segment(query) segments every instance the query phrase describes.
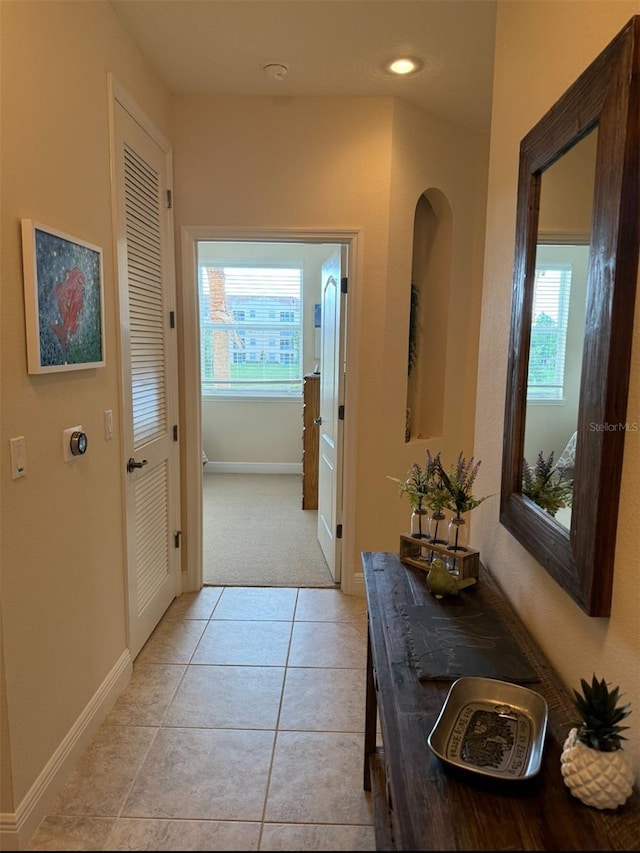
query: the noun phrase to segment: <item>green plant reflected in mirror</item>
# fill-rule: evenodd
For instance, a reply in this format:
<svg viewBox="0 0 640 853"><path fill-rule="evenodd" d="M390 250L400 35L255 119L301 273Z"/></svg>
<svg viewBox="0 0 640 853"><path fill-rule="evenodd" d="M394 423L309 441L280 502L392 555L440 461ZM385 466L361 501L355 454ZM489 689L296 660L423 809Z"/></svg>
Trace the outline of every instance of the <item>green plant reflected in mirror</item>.
<svg viewBox="0 0 640 853"><path fill-rule="evenodd" d="M624 442L639 248L638 221L639 210L640 16L636 15L524 138L520 148L515 254L505 412L500 521L589 615L606 616L610 614L617 521ZM570 511L546 501L528 485L524 459L534 475L536 462L546 462L554 454L547 474L572 478ZM536 291L543 271L553 271L555 306L544 311ZM567 308L566 325L560 314Z"/></svg>

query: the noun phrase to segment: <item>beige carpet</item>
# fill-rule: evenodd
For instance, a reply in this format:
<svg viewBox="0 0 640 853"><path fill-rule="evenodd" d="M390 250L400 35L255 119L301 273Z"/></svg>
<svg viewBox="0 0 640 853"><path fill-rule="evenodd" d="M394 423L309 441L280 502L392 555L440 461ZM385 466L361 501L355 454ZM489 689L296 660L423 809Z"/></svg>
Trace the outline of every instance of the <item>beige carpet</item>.
<svg viewBox="0 0 640 853"><path fill-rule="evenodd" d="M317 510L301 510L302 494L302 475L274 474L204 474L203 478L203 575L205 584L224 586L262 586L331 587L335 586L317 539Z"/></svg>

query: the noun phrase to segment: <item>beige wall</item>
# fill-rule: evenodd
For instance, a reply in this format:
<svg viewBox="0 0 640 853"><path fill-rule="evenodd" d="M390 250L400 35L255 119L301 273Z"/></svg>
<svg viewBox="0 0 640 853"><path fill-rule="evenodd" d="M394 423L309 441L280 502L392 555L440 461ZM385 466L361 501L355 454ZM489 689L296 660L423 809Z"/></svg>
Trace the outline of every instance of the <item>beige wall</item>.
<svg viewBox="0 0 640 853"><path fill-rule="evenodd" d="M476 422L475 451L483 463L478 482L482 491L499 493L514 239L519 141L640 7L637 2L500 2L498 10L486 247ZM611 618L588 618L539 565L498 522L499 501L487 501L475 511L474 530L477 547L568 686L578 687L581 678L591 679L592 672L618 685L635 710L630 720L628 749L640 771L640 728L636 717L640 712L640 586L638 582L638 519L640 515L640 431L626 435ZM628 420L640 423L640 311L636 308Z"/></svg>
<svg viewBox="0 0 640 853"><path fill-rule="evenodd" d="M450 376L458 379L463 392L463 407L448 403L445 431L447 447L471 451L474 401L475 359L479 310L485 180L481 156L486 153L486 139L425 116L420 111L389 99L178 96L174 99L175 226L274 229L356 229L360 230L357 277L351 281L348 312L345 497L343 583L348 591L357 590L361 550L397 550L399 533L408 528L410 511L386 476L402 476L416 455L423 459L427 441L408 448L404 443L404 416L406 404L406 357L414 213L419 196L430 187L438 187L450 201L454 218L454 248L452 298L461 323L459 337L450 336Z"/></svg>
<svg viewBox="0 0 640 853"><path fill-rule="evenodd" d="M283 473L301 473L303 405L300 400L272 402L240 401L219 401L202 399L202 443L210 464L209 470L213 469L214 464L223 465L225 470Z"/></svg>
<svg viewBox="0 0 640 853"><path fill-rule="evenodd" d="M2 778L1 809L10 813L20 805L53 754L126 649L121 492L121 453L118 435L109 443L104 440L103 411L112 408L117 425L119 417L119 373L116 346L117 322L112 249L107 72L113 73L164 133L168 130L169 100L106 2L1 2L2 21L2 224L1 417L2 617L7 713L1 713ZM104 248L106 368L36 376L27 374L20 230L20 217L29 217ZM87 456L68 465L62 460L62 430L82 423L89 440ZM9 437L25 435L28 473L23 479L11 481L8 449Z"/></svg>

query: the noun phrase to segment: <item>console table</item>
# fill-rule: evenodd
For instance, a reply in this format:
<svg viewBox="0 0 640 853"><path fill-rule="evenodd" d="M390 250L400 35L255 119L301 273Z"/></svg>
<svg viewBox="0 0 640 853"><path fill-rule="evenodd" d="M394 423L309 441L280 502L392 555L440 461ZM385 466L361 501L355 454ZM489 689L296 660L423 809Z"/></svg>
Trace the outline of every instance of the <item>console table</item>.
<svg viewBox="0 0 640 853"><path fill-rule="evenodd" d="M616 810L600 811L583 805L564 784L560 770L560 755L563 743L575 717L571 696L485 567L481 565L479 580L471 593L497 613L540 681L525 685L544 696L549 712L541 770L531 779L506 782L485 777L444 764L428 747L427 739L449 691L452 681L420 681L415 671L402 628L403 611L420 604L428 595L423 570L403 564L396 553L362 552L367 601L368 629L364 764L364 788L373 792L377 850L432 851L441 850L542 851L640 850L640 800L637 785L627 803ZM590 673L576 673L576 680L592 677Z"/></svg>

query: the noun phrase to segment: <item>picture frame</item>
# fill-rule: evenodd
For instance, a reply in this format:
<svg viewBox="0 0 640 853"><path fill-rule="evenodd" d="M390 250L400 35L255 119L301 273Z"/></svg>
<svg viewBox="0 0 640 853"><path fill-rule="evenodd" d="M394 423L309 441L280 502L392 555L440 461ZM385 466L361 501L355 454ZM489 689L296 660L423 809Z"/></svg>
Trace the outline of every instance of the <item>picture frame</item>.
<svg viewBox="0 0 640 853"><path fill-rule="evenodd" d="M105 367L103 260L103 253L100 247L30 219L21 219L28 374L39 374Z"/></svg>

